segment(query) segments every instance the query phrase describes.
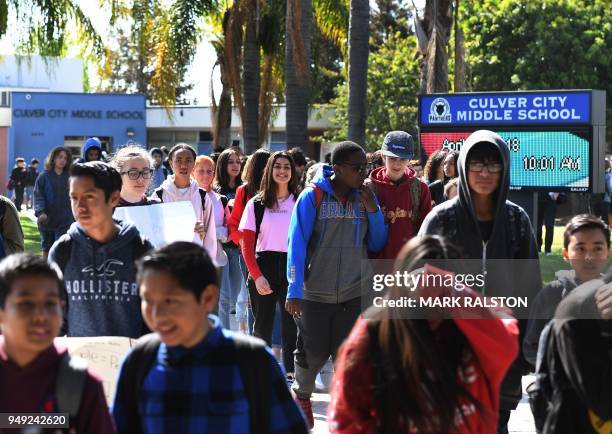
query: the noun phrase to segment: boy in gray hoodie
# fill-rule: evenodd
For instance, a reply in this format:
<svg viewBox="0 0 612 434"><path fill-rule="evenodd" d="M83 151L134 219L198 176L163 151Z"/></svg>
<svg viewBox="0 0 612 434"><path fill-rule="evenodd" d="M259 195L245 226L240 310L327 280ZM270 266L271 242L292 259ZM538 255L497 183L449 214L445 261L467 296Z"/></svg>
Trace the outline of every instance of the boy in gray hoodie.
<svg viewBox="0 0 612 434"><path fill-rule="evenodd" d="M76 221L70 228L52 247L48 259L57 263L63 272L67 295L66 329L68 336L125 336L135 338L142 336L146 331L141 314L134 261L152 249L152 245L141 237L136 227L128 223L113 220L112 215L119 200L122 183L120 174L105 162L90 162L74 165L71 170L70 195L72 211Z"/></svg>

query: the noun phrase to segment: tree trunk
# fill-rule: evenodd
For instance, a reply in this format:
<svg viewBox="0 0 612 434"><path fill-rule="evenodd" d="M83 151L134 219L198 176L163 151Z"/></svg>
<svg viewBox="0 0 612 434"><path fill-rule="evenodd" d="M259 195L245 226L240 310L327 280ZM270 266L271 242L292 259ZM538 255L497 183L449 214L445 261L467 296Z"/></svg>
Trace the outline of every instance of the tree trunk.
<svg viewBox="0 0 612 434"><path fill-rule="evenodd" d="M299 147L307 153L308 139L308 133L307 129L308 119L310 76L310 59L312 16L312 0L287 0L286 39L285 79L286 99L286 139L288 148Z"/></svg>
<svg viewBox="0 0 612 434"><path fill-rule="evenodd" d="M242 86L244 98L244 110L245 116L243 120L244 148L246 154L252 154L258 147L258 134L260 79L260 52L258 32L259 6L258 0L250 0L248 10L246 13L246 21L244 49Z"/></svg>
<svg viewBox="0 0 612 434"><path fill-rule="evenodd" d="M463 33L460 24L459 18L460 4L460 0L455 0L454 17L455 34L454 67L454 92L466 92L465 60L465 50Z"/></svg>
<svg viewBox="0 0 612 434"><path fill-rule="evenodd" d="M425 30L428 39L428 43L425 55L421 63L421 72L420 93L445 93L449 91L448 74L448 54L447 49L452 27L452 0L427 0L426 3L424 17L421 21L421 27Z"/></svg>
<svg viewBox="0 0 612 434"><path fill-rule="evenodd" d="M368 0L351 0L350 7L349 38L349 85L348 108L348 139L364 147L367 110L367 85L369 42L369 16L370 10Z"/></svg>

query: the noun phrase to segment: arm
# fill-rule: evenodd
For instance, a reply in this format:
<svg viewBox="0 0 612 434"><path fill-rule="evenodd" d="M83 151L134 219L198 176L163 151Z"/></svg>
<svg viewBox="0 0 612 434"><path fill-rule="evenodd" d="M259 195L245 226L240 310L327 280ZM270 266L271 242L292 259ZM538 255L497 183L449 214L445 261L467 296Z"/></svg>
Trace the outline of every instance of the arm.
<svg viewBox="0 0 612 434"><path fill-rule="evenodd" d="M420 207L419 214L419 219L417 223L417 227L413 228L415 232L418 232L425 218L430 212L432 208L431 199L431 193L427 185L423 182L419 181L421 184Z"/></svg>
<svg viewBox="0 0 612 434"><path fill-rule="evenodd" d="M204 239L202 242L203 247L206 249L211 258L216 258L217 254L217 244L216 229L211 200L207 195L205 199L204 207L203 211L202 222L206 230Z"/></svg>
<svg viewBox="0 0 612 434"><path fill-rule="evenodd" d="M244 201L245 194L246 194L244 186L242 186L237 189L233 208L230 216L228 220L227 225L229 233L229 238L238 246L242 236L238 228L245 208Z"/></svg>
<svg viewBox="0 0 612 434"><path fill-rule="evenodd" d="M242 230L243 236L243 241L241 251L251 278L255 281L263 275L257 263L255 253L256 240L255 237L256 235L254 231L248 229Z"/></svg>
<svg viewBox="0 0 612 434"><path fill-rule="evenodd" d="M366 245L369 252L377 252L383 249L387 241L388 228L384 221L384 216L379 205L378 208L375 212L367 212L368 226L368 230L366 236Z"/></svg>
<svg viewBox="0 0 612 434"><path fill-rule="evenodd" d="M34 204L35 216L37 217L44 213L47 213L47 206L45 194L45 188L47 180L47 176L43 173L39 175L35 183L34 192Z"/></svg>
<svg viewBox="0 0 612 434"><path fill-rule="evenodd" d="M19 220L19 216L15 206L10 200L4 200L4 205L5 209L2 221L2 233L7 249L8 254L23 252L25 247L24 244L24 237L21 225Z"/></svg>
<svg viewBox="0 0 612 434"><path fill-rule="evenodd" d="M286 384L286 378L274 356L266 349L269 366L270 390L270 400L269 404L270 412L270 434L290 433L295 434L307 434L308 431L304 417L293 398Z"/></svg>
<svg viewBox="0 0 612 434"><path fill-rule="evenodd" d="M313 232L315 224L317 212L315 193L313 189L310 188L303 191L300 195L293 210L289 230L289 237L287 257L287 278L289 283L287 297L289 299L302 299L303 295L304 273L306 265L307 247Z"/></svg>

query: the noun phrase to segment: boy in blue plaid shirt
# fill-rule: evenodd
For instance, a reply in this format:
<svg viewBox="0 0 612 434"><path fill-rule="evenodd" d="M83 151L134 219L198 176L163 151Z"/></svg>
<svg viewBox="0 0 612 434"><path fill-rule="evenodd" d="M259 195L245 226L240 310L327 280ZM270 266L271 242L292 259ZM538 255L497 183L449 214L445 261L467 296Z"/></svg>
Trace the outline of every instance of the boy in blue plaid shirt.
<svg viewBox="0 0 612 434"><path fill-rule="evenodd" d="M113 413L118 433L132 434L145 433L225 434L264 433L307 433L306 425L302 414L293 400L287 387L284 374L273 356L261 341L222 329L217 318L209 314L215 309L218 293L217 272L205 250L194 243L177 242L155 251L138 262L138 280L142 302L142 312L146 323L156 334L147 336L130 353L121 367L113 409Z"/></svg>

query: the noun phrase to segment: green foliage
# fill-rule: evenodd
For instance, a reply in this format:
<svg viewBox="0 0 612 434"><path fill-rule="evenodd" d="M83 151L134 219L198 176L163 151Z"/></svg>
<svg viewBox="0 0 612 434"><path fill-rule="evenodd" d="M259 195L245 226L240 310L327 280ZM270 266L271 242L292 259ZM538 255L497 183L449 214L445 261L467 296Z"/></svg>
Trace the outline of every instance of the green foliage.
<svg viewBox="0 0 612 434"><path fill-rule="evenodd" d="M418 64L414 57L416 39L413 35L404 39L399 32L388 36L375 52L371 52L369 56L368 73L368 114L366 124L366 149L375 150L379 148L386 133L392 130L405 130L417 138L417 96L419 85L419 69ZM348 119L347 107L348 103L348 84L341 84L337 89L338 96L332 102L336 107L335 115L331 120L334 129L328 131L323 135L326 140L335 141L346 140L347 135Z"/></svg>
<svg viewBox="0 0 612 434"><path fill-rule="evenodd" d="M485 0L481 2L462 2L462 27L465 37L468 60L471 70L472 87L474 91L561 89L607 89L608 125L612 123L612 8L609 0ZM608 129L608 139L612 138L612 129Z"/></svg>

